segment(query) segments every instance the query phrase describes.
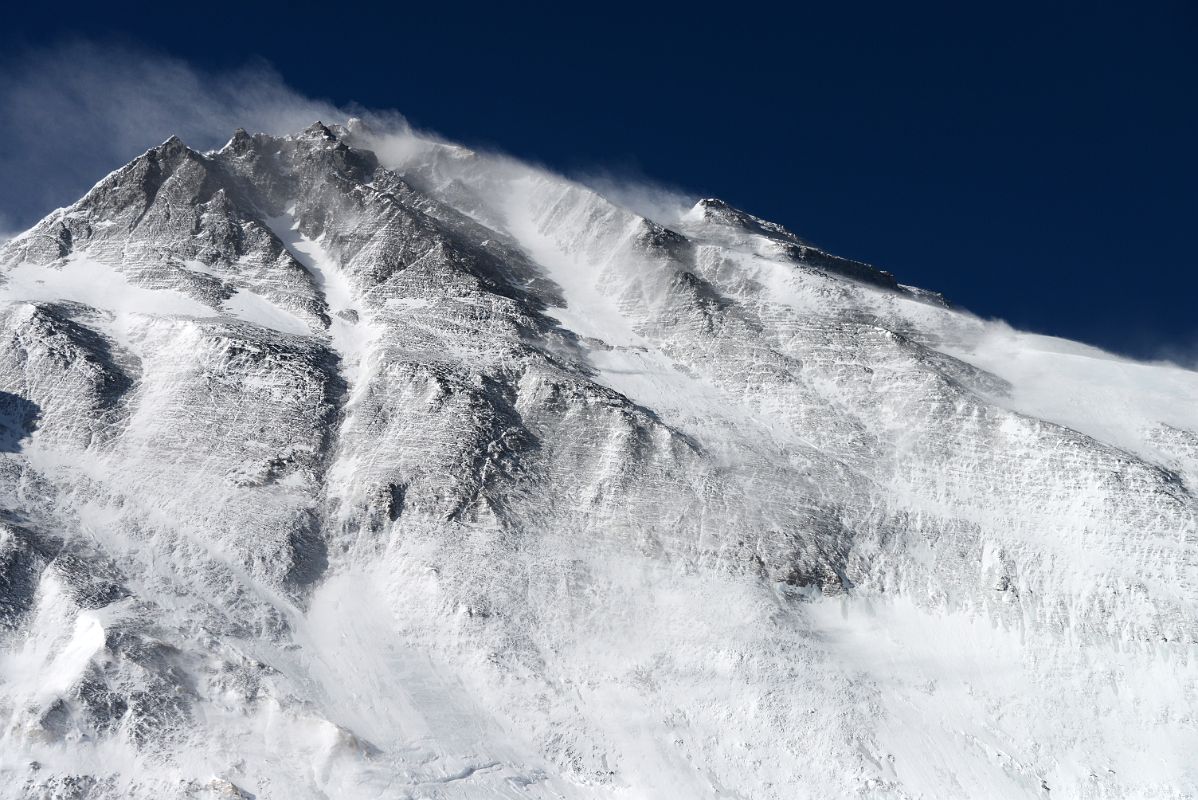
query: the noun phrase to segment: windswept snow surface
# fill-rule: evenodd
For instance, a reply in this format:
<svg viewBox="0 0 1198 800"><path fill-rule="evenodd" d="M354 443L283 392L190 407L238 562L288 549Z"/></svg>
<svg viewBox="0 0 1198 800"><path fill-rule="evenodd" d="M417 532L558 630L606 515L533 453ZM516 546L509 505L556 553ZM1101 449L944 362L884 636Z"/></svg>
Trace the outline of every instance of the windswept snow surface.
<svg viewBox="0 0 1198 800"><path fill-rule="evenodd" d="M357 385L370 342L370 327L362 318L362 312L348 278L319 243L298 232L299 223L292 210L282 216L269 218L266 222L291 255L309 271L326 302L330 319L329 331L335 351L341 360L342 370L351 386Z"/></svg>
<svg viewBox="0 0 1198 800"><path fill-rule="evenodd" d="M171 138L0 250L0 798L800 798L804 797L1183 798L1198 794L1198 374L1167 364L1143 364L976 318L867 265L828 255L781 227L710 199L647 219L594 190L513 160L423 138L317 124L290 138L236 133L223 149L204 155Z"/></svg>
<svg viewBox="0 0 1198 800"><path fill-rule="evenodd" d="M1170 457L1156 446L1150 431L1161 424L1179 429L1192 428L1197 389L1194 372L1168 363L1142 363L1115 356L1097 349L1058 338L1018 332L997 323L975 339L949 346L945 350L1010 382L1011 392L995 400L1023 413L1068 426L1159 463Z"/></svg>
<svg viewBox="0 0 1198 800"><path fill-rule="evenodd" d="M284 333L299 335L310 335L311 329L305 321L280 308L269 300L247 289L238 289L223 305L224 310L247 322Z"/></svg>
<svg viewBox="0 0 1198 800"><path fill-rule="evenodd" d="M25 263L5 273L5 282L0 287L4 303L9 304L21 302L58 302L79 303L117 315L143 313L151 309L158 315L212 315L212 309L178 291L170 290L156 291L131 284L124 275L109 265L91 260L81 254L68 257L52 269Z"/></svg>

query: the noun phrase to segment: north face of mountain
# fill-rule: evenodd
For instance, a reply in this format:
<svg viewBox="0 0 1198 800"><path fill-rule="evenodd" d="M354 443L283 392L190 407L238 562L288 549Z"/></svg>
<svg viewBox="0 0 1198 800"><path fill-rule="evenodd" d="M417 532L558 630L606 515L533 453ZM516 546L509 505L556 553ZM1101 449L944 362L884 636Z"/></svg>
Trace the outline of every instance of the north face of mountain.
<svg viewBox="0 0 1198 800"><path fill-rule="evenodd" d="M236 133L221 150L200 154L173 138L101 180L85 197L0 248L0 797L800 797L804 796L1183 797L1197 788L1198 612L1198 373L1141 363L978 319L871 266L829 254L782 227L708 198L674 219L650 221L578 184L514 161L423 138L318 123L291 137Z"/></svg>

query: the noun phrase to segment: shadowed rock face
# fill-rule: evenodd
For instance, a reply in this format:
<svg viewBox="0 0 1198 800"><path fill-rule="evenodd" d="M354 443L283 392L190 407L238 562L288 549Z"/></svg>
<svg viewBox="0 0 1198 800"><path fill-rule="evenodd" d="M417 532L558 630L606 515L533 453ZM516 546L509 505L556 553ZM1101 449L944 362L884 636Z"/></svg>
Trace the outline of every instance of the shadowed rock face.
<svg viewBox="0 0 1198 800"><path fill-rule="evenodd" d="M171 138L0 250L0 797L580 797L1017 796L1183 796L1194 787L1197 614L1198 375L1164 366L1139 365L976 319L867 265L833 257L778 226L709 199L666 226L640 218L585 188L521 164L419 139L398 150L370 131L317 124L291 138L237 133L221 151L200 154Z"/></svg>

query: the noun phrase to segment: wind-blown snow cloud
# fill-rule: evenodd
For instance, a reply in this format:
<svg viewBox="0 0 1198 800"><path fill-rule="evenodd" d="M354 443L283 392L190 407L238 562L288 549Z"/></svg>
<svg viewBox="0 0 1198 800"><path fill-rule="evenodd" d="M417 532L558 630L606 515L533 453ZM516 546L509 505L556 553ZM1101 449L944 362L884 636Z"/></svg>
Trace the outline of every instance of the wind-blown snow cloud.
<svg viewBox="0 0 1198 800"><path fill-rule="evenodd" d="M659 184L643 178L633 177L613 171L603 170L574 175L575 179L612 201L646 218L663 225L673 224L684 214L693 207L698 198L684 190Z"/></svg>
<svg viewBox="0 0 1198 800"><path fill-rule="evenodd" d="M1198 339L1188 343L1184 341L1159 345L1152 355L1152 360L1160 361L1194 371L1198 371Z"/></svg>
<svg viewBox="0 0 1198 800"><path fill-rule="evenodd" d="M685 212L692 208L698 198L694 194L619 170L599 169L568 173L564 176L552 167L515 158L487 148L474 148L470 151L480 154L490 161L492 169L500 169L500 165L507 165L511 175L527 175L537 171L581 184L612 202L662 225L675 224ZM427 131L413 129L404 119L393 112L361 111L366 125L359 142L377 154L384 165L402 172L426 158L430 148L439 144L464 149Z"/></svg>
<svg viewBox="0 0 1198 800"><path fill-rule="evenodd" d="M5 124L7 143L0 156L0 243L31 225L54 208L73 202L101 177L174 134L194 148L204 150L221 146L236 128L278 134L294 133L316 120L343 121L353 114L365 118L372 132L367 143L388 152L390 162L400 162L438 137L423 131L416 135L399 112L342 107L298 93L267 63L261 62L222 72L204 71L174 57L129 47L78 40L54 47L11 54L0 60L0 118ZM632 210L662 223L672 222L693 200L677 190L662 188L647 181L596 171L576 179Z"/></svg>
<svg viewBox="0 0 1198 800"><path fill-rule="evenodd" d="M10 239L16 234L16 226L11 223L6 214L0 212L0 245L2 245Z"/></svg>
<svg viewBox="0 0 1198 800"><path fill-rule="evenodd" d="M341 119L348 113L330 103L308 98L291 89L269 65L259 63L224 72L204 72L174 58L133 49L79 41L52 48L11 54L0 65L0 119L4 120L7 142L0 156L0 184L6 188L0 198L0 221L5 229L26 228L51 209L73 201L102 176L173 134L201 150L221 145L237 127L276 133L294 132L317 119Z"/></svg>

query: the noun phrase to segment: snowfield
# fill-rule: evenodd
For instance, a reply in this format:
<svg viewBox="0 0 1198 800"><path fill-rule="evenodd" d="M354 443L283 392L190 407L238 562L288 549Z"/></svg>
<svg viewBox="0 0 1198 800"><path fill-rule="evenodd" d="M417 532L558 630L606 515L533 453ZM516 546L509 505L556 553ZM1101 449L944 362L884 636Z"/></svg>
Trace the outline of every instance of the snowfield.
<svg viewBox="0 0 1198 800"><path fill-rule="evenodd" d="M652 221L584 186L508 158L351 122L280 137L238 131L222 150L200 154L173 138L131 162L0 250L0 798L1110 798L1194 798L1198 787L1198 372L1135 361L977 318L870 266L828 254L781 227L710 199Z"/></svg>

